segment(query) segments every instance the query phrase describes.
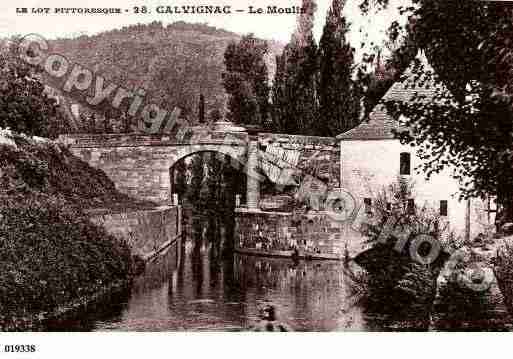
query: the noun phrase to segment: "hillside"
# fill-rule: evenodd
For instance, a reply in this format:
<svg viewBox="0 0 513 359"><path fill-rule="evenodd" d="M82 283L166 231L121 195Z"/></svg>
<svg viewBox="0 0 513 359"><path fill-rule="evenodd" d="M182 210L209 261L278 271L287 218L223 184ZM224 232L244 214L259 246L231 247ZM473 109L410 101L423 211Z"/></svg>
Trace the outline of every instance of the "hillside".
<svg viewBox="0 0 513 359"><path fill-rule="evenodd" d="M202 24L191 24L179 22L164 26L159 21L146 25L135 25L90 36L81 36L77 38L53 40L51 44L52 51L64 55L70 60L85 66L108 79L128 89L144 88L153 102L164 108L172 109L175 105L182 109L190 122L196 121L200 92L205 96L206 113L218 108L222 113L227 99L221 82L224 69L224 52L229 42L240 40L240 35ZM268 57L268 64L270 75L274 72L274 56L282 50L282 45L274 42L269 42L270 53Z"/></svg>

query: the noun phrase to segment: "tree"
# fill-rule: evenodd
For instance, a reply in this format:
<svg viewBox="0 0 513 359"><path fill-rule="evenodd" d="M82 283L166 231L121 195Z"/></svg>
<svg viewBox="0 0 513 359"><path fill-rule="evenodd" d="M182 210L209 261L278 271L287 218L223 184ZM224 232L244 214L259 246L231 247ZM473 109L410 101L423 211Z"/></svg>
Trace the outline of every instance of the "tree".
<svg viewBox="0 0 513 359"><path fill-rule="evenodd" d="M412 0L412 6L404 8L413 23L414 40L417 46L424 51L437 76L418 64L414 69L417 84L421 84L428 79L444 85L449 91L438 90L430 102L420 98L414 103L389 103L388 107L397 116L401 114L405 115L405 123L412 132L397 134L402 142L417 145L419 154L426 162L424 168L428 176L445 168L451 163L456 165L455 178L460 179L463 197L496 196L499 205L501 221L513 221L513 178L512 174L513 148L513 116L512 112L513 78L513 48L510 43L513 32L513 9L504 3L498 3L457 0ZM379 0L379 4L386 4L388 0Z"/></svg>
<svg viewBox="0 0 513 359"><path fill-rule="evenodd" d="M381 55L383 49L377 49L377 59L375 55L364 55L364 63L372 63L375 67L373 72L358 72L358 80L365 91L364 101L365 113L368 114L372 111L386 93L395 82L400 80L401 76L410 64L415 58L418 52L418 48L414 40L411 23L402 28L396 20L390 26L388 30L388 39L385 43L385 47L392 53L388 59L383 59Z"/></svg>
<svg viewBox="0 0 513 359"><path fill-rule="evenodd" d="M187 200L192 206L194 210L198 210L202 208L201 203L201 190L203 185L204 171L204 166L203 153L199 153L192 156L191 171L190 183L188 187L187 196Z"/></svg>
<svg viewBox="0 0 513 359"><path fill-rule="evenodd" d="M292 100L292 95L287 93L287 81L289 77L287 73L287 63L285 54L285 50L282 55L276 56L276 70L271 94L272 102L271 114L272 118L272 128L274 132L291 133L295 130L294 122L290 121L291 118L290 109L288 105Z"/></svg>
<svg viewBox="0 0 513 359"><path fill-rule="evenodd" d="M236 195L240 192L240 188L245 188L244 179L241 179L240 173L232 166L232 160L229 155L225 155L222 165L222 185L219 203L222 211L226 242L225 240L222 250L224 255L233 254L234 246L235 217L234 215L236 200Z"/></svg>
<svg viewBox="0 0 513 359"><path fill-rule="evenodd" d="M198 108L198 121L200 124L204 124L205 122L205 99L203 94L200 94L200 96Z"/></svg>
<svg viewBox="0 0 513 359"><path fill-rule="evenodd" d="M173 192L178 194L180 201L183 201L183 197L186 195L187 189L187 162L183 159L177 162L173 169L171 173L173 177L171 179L174 184L173 188Z"/></svg>
<svg viewBox="0 0 513 359"><path fill-rule="evenodd" d="M223 118L221 111L220 112L219 108L213 108L209 113L209 121L212 123L214 123L222 120Z"/></svg>
<svg viewBox="0 0 513 359"><path fill-rule="evenodd" d="M228 118L235 123L242 124L248 124L264 126L266 124L269 110L269 95L268 72L264 57L268 52L268 46L266 42L258 39L251 34L245 36L237 43L233 42L228 45L224 55L226 71L223 74L223 84L229 96L228 108L229 108Z"/></svg>
<svg viewBox="0 0 513 359"><path fill-rule="evenodd" d="M222 178L222 163L218 157L217 153L208 152L205 157L207 166L207 174L205 183L207 194L205 203L208 210L213 212L212 215L218 215L219 210L219 206L220 196L222 188L221 184Z"/></svg>
<svg viewBox="0 0 513 359"><path fill-rule="evenodd" d="M320 72L318 90L320 123L317 134L324 136L335 136L357 126L360 110L360 101L361 91L358 84L352 78L354 67L354 50L346 40L345 36L348 31L348 27L345 19L342 15L343 3L339 0L333 0L320 42L319 49Z"/></svg>
<svg viewBox="0 0 513 359"><path fill-rule="evenodd" d="M277 69L272 96L273 100L273 127L275 131L293 134L316 135L319 116L319 108L317 94L318 68L317 46L313 34L314 15L316 10L316 4L310 0L303 0L303 7L306 12L299 17L297 29L293 35L291 41L285 48L282 55L277 58Z"/></svg>
<svg viewBox="0 0 513 359"><path fill-rule="evenodd" d="M48 97L45 91L45 87L39 79L39 74L43 71L39 68L28 64L21 59L17 43L19 39L14 39L0 50L0 127L8 127L14 131L31 135L46 137L55 137L67 129L69 129L69 125L54 99Z"/></svg>

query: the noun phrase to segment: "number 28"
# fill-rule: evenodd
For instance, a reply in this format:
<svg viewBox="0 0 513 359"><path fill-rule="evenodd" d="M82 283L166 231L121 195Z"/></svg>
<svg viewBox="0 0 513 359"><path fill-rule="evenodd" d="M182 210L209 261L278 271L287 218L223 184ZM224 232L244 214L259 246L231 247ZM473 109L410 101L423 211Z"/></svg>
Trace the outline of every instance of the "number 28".
<svg viewBox="0 0 513 359"><path fill-rule="evenodd" d="M147 7L146 6L142 6L140 7L135 7L133 8L134 12L134 13L138 14L139 13L144 14L148 13Z"/></svg>

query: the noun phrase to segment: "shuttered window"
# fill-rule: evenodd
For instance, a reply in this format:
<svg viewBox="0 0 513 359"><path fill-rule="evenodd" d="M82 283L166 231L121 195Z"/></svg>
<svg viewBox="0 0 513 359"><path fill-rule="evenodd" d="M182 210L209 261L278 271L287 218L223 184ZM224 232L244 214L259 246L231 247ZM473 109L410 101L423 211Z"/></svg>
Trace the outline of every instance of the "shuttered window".
<svg viewBox="0 0 513 359"><path fill-rule="evenodd" d="M414 214L415 212L415 204L414 199L408 199L407 206L407 213L410 214Z"/></svg>
<svg viewBox="0 0 513 359"><path fill-rule="evenodd" d="M448 201L446 200L441 200L440 203L440 215L443 216L448 216Z"/></svg>
<svg viewBox="0 0 513 359"><path fill-rule="evenodd" d="M364 198L364 202L365 212L367 215L371 215L372 213L372 200L369 198Z"/></svg>
<svg viewBox="0 0 513 359"><path fill-rule="evenodd" d="M404 152L400 154L400 175L410 175L411 173L411 154L406 152Z"/></svg>

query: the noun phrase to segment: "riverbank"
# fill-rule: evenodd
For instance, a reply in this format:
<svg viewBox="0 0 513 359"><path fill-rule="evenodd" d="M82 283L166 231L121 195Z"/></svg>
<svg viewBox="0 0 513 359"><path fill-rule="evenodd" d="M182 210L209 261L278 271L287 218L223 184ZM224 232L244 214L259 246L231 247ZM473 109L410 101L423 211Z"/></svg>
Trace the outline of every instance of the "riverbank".
<svg viewBox="0 0 513 359"><path fill-rule="evenodd" d="M124 293L128 292L132 284L132 279L128 280L119 280L97 289L94 293L74 299L69 302L59 306L50 311L44 311L37 313L32 313L25 317L16 317L9 321L4 321L2 327L2 331L46 331L48 327L60 329L61 325L58 323L64 323L79 316L79 313L83 312L97 305L101 306L111 298ZM67 328L61 328L66 330Z"/></svg>
<svg viewBox="0 0 513 359"><path fill-rule="evenodd" d="M0 269L0 330L22 330L26 325L26 318L40 317L42 313L54 313L73 306L87 298L92 298L116 283L129 283L131 279L131 256L129 247L90 221L90 216L83 211L89 208L110 208L112 204L137 207L147 205L133 200L117 191L114 185L103 172L96 170L72 155L65 147L42 138L31 138L1 130L0 137Z"/></svg>

